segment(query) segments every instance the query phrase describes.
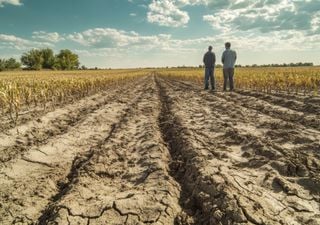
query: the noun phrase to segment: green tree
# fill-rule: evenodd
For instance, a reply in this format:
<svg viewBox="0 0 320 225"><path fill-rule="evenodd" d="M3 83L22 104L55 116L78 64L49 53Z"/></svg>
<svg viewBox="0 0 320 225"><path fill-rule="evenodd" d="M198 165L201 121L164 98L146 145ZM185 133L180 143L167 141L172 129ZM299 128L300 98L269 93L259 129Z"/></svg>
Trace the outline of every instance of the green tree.
<svg viewBox="0 0 320 225"><path fill-rule="evenodd" d="M0 71L9 70L13 70L21 68L21 64L20 63L15 60L17 59L11 58L9 59L0 59Z"/></svg>
<svg viewBox="0 0 320 225"><path fill-rule="evenodd" d="M57 69L66 70L71 70L78 69L80 62L79 64L79 59L78 55L71 52L70 50L66 49L65 50L61 50L59 54L56 56L57 60L55 66Z"/></svg>
<svg viewBox="0 0 320 225"><path fill-rule="evenodd" d="M33 49L28 52L23 54L21 58L21 60L22 64L26 66L29 69L35 70L39 70L43 68L42 67L44 60L42 55L42 51L37 49Z"/></svg>
<svg viewBox="0 0 320 225"><path fill-rule="evenodd" d="M15 60L17 59L11 58L7 60L5 60L5 69L8 70L13 70L21 68L21 64L20 63Z"/></svg>
<svg viewBox="0 0 320 225"><path fill-rule="evenodd" d="M53 69L55 64L56 58L55 58L53 50L49 48L45 48L47 49L42 49L41 52L43 60L42 64L42 68L47 69Z"/></svg>
<svg viewBox="0 0 320 225"><path fill-rule="evenodd" d="M5 69L5 60L4 59L0 59L0 71L6 70Z"/></svg>

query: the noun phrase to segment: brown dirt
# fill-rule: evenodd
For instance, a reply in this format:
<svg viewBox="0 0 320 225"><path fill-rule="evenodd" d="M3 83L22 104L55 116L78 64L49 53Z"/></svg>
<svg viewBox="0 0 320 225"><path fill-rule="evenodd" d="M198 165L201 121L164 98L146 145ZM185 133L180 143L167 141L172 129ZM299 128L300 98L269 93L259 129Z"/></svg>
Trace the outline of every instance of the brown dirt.
<svg viewBox="0 0 320 225"><path fill-rule="evenodd" d="M242 91L229 93L203 91L196 84L169 79L152 74L104 93L100 93L35 117L0 135L0 224L103 224L118 225L163 224L168 225L263 224L320 224L320 122L318 101L301 97L290 99L285 96Z"/></svg>

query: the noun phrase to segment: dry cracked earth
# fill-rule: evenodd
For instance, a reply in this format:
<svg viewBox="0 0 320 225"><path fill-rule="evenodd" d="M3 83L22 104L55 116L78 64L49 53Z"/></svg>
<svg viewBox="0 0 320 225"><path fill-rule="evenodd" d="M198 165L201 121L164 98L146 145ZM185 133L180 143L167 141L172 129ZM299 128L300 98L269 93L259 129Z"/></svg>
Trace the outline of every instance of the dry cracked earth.
<svg viewBox="0 0 320 225"><path fill-rule="evenodd" d="M249 91L211 93L190 82L170 79L152 74L117 87L110 87L109 91L97 94L42 114L25 118L18 127L0 132L0 224L75 224L140 225L144 224L165 225L219 225L244 224L293 225L297 224L320 225L320 99L316 97L292 96L281 94L266 94ZM4 121L1 127L10 127Z"/></svg>

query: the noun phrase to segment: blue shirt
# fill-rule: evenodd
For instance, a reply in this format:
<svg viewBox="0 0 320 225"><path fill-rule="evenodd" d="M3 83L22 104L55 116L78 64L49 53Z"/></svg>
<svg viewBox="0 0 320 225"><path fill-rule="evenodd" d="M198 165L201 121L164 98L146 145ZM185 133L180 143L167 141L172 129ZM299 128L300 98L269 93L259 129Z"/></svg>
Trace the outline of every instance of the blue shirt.
<svg viewBox="0 0 320 225"><path fill-rule="evenodd" d="M223 68L234 68L237 57L236 53L235 51L230 49L226 49L223 53L222 58Z"/></svg>

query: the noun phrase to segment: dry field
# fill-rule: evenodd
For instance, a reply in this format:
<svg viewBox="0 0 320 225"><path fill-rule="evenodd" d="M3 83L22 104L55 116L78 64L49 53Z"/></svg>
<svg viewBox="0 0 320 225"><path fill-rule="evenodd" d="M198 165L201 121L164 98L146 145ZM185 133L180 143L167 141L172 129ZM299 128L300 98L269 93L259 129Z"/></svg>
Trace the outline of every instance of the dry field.
<svg viewBox="0 0 320 225"><path fill-rule="evenodd" d="M202 77L202 70L140 70L72 72L62 74L53 72L0 74L1 113L0 130L0 224L71 224L140 225L144 224L171 225L226 225L237 224L294 225L299 224L320 225L320 127L319 68L315 68L307 82L299 77L289 82L290 86L279 85L270 87L269 79L261 78L260 83L252 78L241 78L240 74L248 74L249 69L236 71L238 89L234 92L205 92L199 82ZM218 87L221 83L221 75L218 74ZM304 77L308 72L302 71Z"/></svg>

